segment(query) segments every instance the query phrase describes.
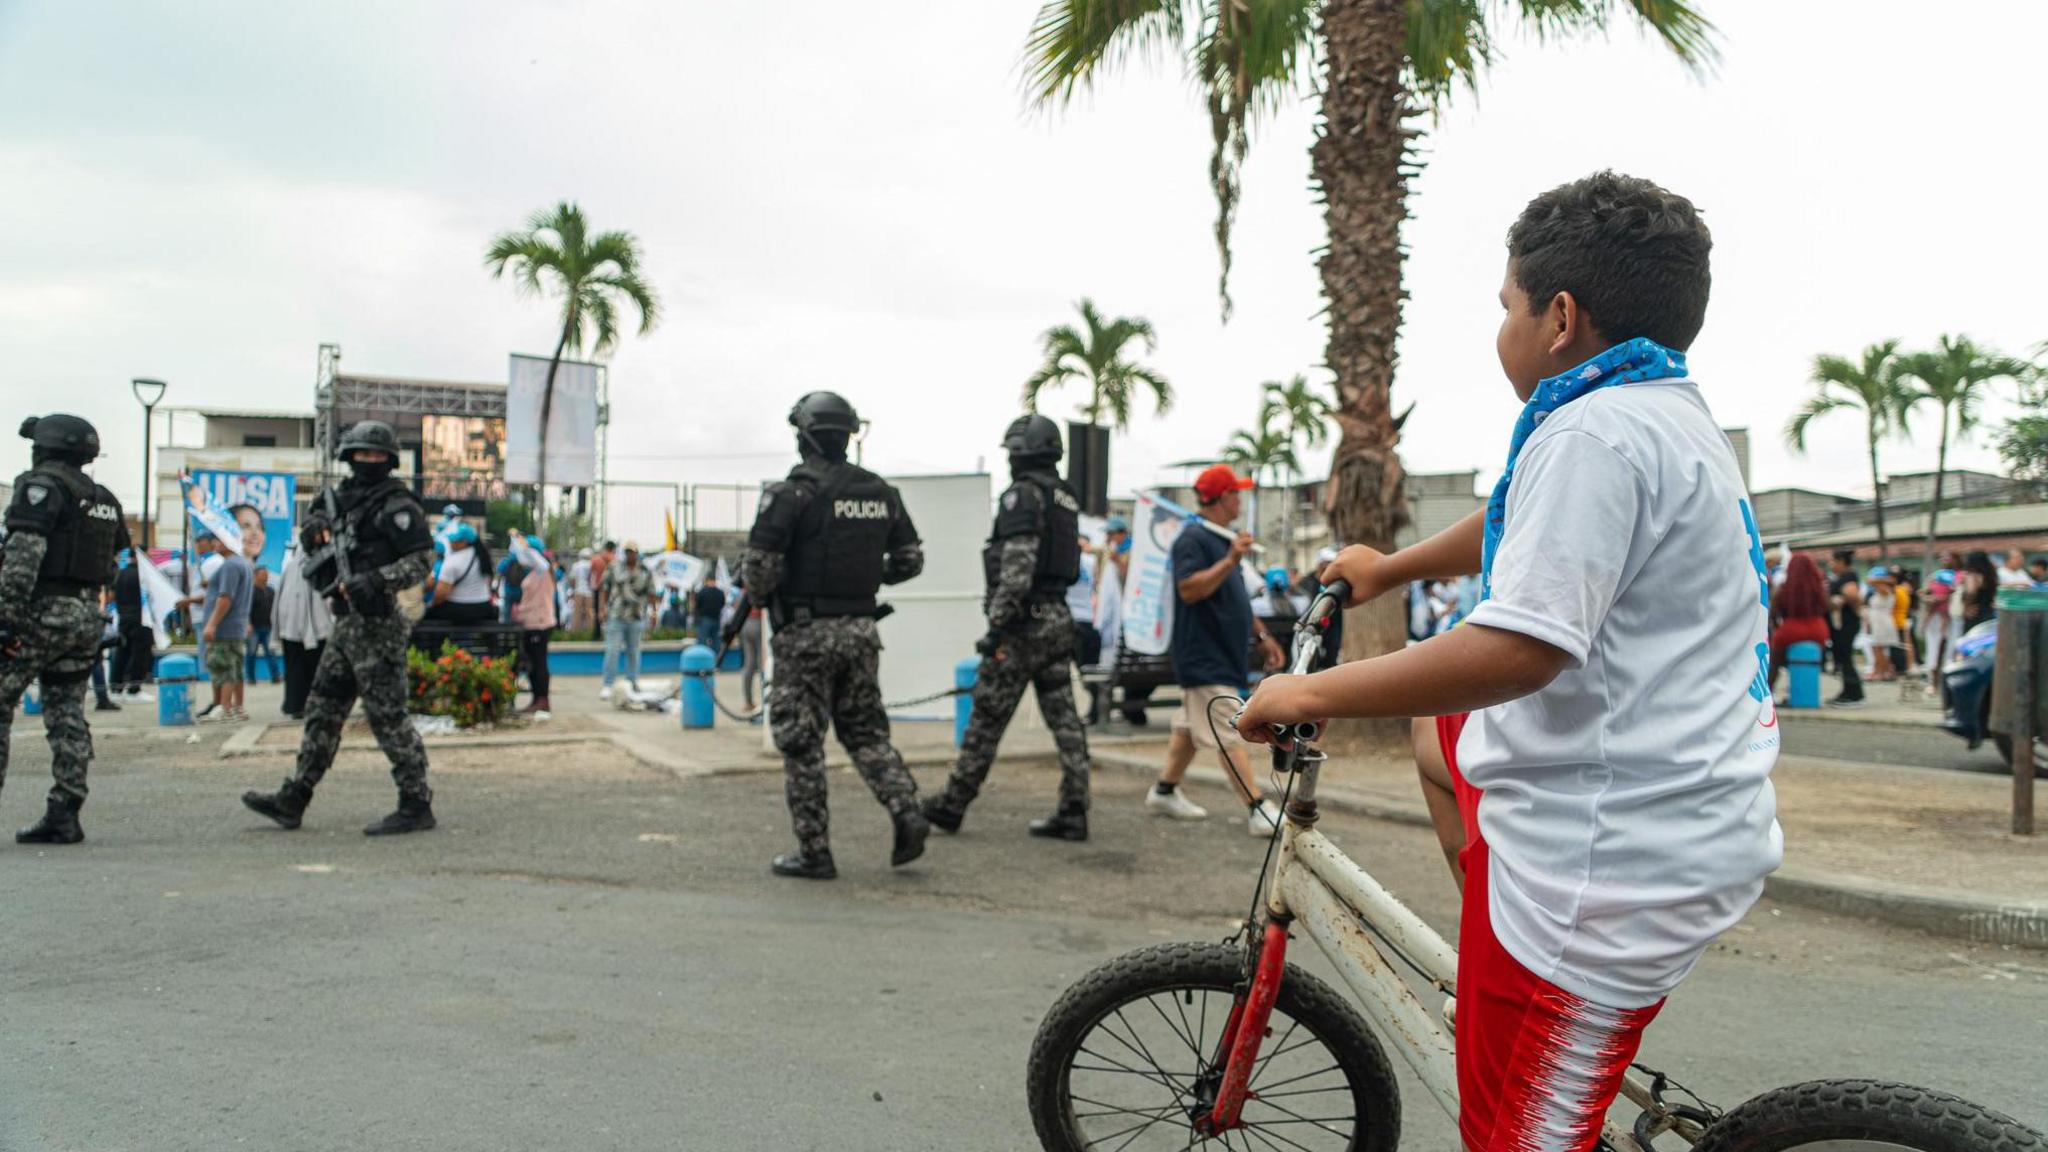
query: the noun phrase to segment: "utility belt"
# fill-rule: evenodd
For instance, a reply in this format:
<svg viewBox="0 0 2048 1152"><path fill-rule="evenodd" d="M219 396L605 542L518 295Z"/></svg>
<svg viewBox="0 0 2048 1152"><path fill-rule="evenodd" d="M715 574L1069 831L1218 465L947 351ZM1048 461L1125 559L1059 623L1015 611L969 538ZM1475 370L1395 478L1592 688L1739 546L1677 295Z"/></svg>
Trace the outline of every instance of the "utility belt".
<svg viewBox="0 0 2048 1152"><path fill-rule="evenodd" d="M33 588L31 594L33 598L52 597L82 598L89 593L96 593L100 585L64 580L39 581Z"/></svg>
<svg viewBox="0 0 2048 1152"><path fill-rule="evenodd" d="M1046 596L1034 596L1026 601L1019 614L1020 618L1039 621L1058 620L1070 614L1063 597L1056 599Z"/></svg>
<svg viewBox="0 0 2048 1152"><path fill-rule="evenodd" d="M777 630L807 624L816 619L841 618L866 618L881 620L894 612L893 605L877 604L873 599L837 599L820 597L806 600L789 600L777 596L768 608L772 626Z"/></svg>

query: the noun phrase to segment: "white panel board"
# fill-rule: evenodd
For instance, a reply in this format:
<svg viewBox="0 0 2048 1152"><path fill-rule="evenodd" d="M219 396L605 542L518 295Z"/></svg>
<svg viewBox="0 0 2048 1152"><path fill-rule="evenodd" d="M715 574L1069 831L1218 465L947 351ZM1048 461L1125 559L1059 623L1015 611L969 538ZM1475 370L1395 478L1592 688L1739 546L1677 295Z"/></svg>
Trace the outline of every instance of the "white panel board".
<svg viewBox="0 0 2048 1152"><path fill-rule="evenodd" d="M879 627L884 647L879 668L884 701L903 700L952 687L956 663L974 655L973 643L985 631L981 550L989 529L992 501L991 480L988 474L888 477L902 494L906 508L923 541L926 568L916 580L881 590L881 598L896 609ZM907 709L891 709L898 718L951 719L955 703L949 698Z"/></svg>

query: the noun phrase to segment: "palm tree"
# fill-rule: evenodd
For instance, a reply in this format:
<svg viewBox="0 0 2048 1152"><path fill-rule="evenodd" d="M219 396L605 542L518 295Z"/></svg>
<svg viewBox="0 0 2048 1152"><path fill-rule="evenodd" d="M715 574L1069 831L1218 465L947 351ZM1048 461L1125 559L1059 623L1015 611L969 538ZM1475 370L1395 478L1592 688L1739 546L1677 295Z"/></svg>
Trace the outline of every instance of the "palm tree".
<svg viewBox="0 0 2048 1152"><path fill-rule="evenodd" d="M1191 77L1204 92L1213 137L1209 173L1218 207L1215 234L1221 262L1219 293L1227 320L1231 230L1251 122L1297 90L1314 90L1322 113L1311 155L1312 173L1325 209L1328 243L1318 259L1330 323L1324 362L1335 374L1340 436L1327 506L1336 538L1387 550L1408 518L1391 393L1403 299L1401 233L1409 179L1418 171L1416 116L1443 108L1456 87L1472 88L1496 55L1497 25L1517 22L1543 40L1605 33L1625 11L1693 69L1714 61L1713 28L1688 0L1527 0L1502 5L1479 0L1044 0L1027 41L1025 65L1030 93L1039 105L1061 105L1128 60L1183 48ZM1353 654L1393 650L1403 641L1399 604L1388 600L1368 627L1349 629Z"/></svg>
<svg viewBox="0 0 2048 1152"><path fill-rule="evenodd" d="M1161 375L1127 357L1125 348L1134 341L1141 341L1146 352L1156 350L1156 335L1150 322L1142 317L1115 317L1105 320L1090 298L1082 298L1077 305L1086 331L1064 324L1048 329L1041 336L1045 360L1023 386L1023 402L1027 410L1035 413L1042 391L1074 380L1086 383L1090 398L1082 413L1090 425L1097 425L1106 411L1115 429L1127 432L1134 399L1141 388L1151 392L1156 413L1168 412L1174 399L1171 386Z"/></svg>
<svg viewBox="0 0 2048 1152"><path fill-rule="evenodd" d="M1255 479L1250 521L1255 531L1259 522L1257 512L1257 486L1269 472L1291 471L1299 467L1292 444L1285 430L1273 426L1271 408L1262 408L1257 430L1238 430L1220 452L1224 461L1243 470Z"/></svg>
<svg viewBox="0 0 2048 1152"><path fill-rule="evenodd" d="M1979 386L1999 379L2026 380L2034 370L2032 363L1977 346L1969 337L1942 335L1934 349L1901 356L1901 375L1911 381L1901 398L1900 417L1902 424L1915 407L1929 401L1937 407L1940 420L1936 477L1925 542L1925 570L1933 571L1937 536L1937 522L1943 496L1947 453L1952 429L1957 438L1967 438L1979 423Z"/></svg>
<svg viewBox="0 0 2048 1152"><path fill-rule="evenodd" d="M1334 410L1332 402L1309 384L1305 375L1296 374L1286 384L1271 380L1262 385L1261 427L1277 419L1284 424L1290 454L1298 447L1318 448L1329 438L1328 422ZM1294 490L1298 482L1298 467L1290 463L1287 478L1287 491L1284 523L1286 564L1293 570L1295 541L1292 522L1296 499Z"/></svg>
<svg viewBox="0 0 2048 1152"><path fill-rule="evenodd" d="M555 294L562 300L561 329L543 388L539 432L539 472L535 492L537 504L546 484L547 438L555 378L564 352L580 352L586 347L586 328L591 329L590 352L599 358L608 355L618 342L618 306L629 302L639 315L638 333L645 336L659 322L660 306L656 290L640 276L641 254L637 238L623 230L590 234L580 208L572 201L536 212L522 230L503 233L491 241L484 262L495 279L510 269L520 294Z"/></svg>
<svg viewBox="0 0 2048 1152"><path fill-rule="evenodd" d="M1888 562L1889 556L1879 465L1879 444L1895 430L1904 431L1905 395L1904 366L1898 354L1899 341L1895 339L1871 345L1863 351L1860 364L1830 353L1816 356L1810 379L1817 391L1789 421L1785 431L1786 442L1794 451L1804 454L1809 427L1816 418L1836 410L1860 410L1864 413L1875 515L1881 555Z"/></svg>

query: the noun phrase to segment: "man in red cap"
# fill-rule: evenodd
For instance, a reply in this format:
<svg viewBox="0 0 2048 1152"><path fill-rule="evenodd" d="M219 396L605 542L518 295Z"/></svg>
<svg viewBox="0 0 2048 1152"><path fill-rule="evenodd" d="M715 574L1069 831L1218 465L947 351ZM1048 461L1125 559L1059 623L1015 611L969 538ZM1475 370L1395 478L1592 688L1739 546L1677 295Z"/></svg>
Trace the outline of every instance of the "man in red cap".
<svg viewBox="0 0 2048 1152"><path fill-rule="evenodd" d="M1241 801L1248 807L1248 832L1257 837L1271 837L1277 825L1278 811L1261 797L1250 768L1247 749L1227 723L1236 706L1211 705L1221 697L1236 701L1249 693L1251 653L1255 635L1266 671L1283 666L1285 655L1254 615L1239 563L1254 545L1251 533L1239 532L1232 539L1197 521L1187 523L1171 549L1171 565L1177 593L1172 636L1172 661L1181 696L1162 777L1145 799L1147 809L1164 816L1195 821L1208 814L1179 791L1178 786L1198 750L1223 750ZM1236 475L1228 465L1216 464L1202 471L1194 482L1201 518L1225 529L1238 519L1242 503L1240 492L1253 486L1254 480Z"/></svg>

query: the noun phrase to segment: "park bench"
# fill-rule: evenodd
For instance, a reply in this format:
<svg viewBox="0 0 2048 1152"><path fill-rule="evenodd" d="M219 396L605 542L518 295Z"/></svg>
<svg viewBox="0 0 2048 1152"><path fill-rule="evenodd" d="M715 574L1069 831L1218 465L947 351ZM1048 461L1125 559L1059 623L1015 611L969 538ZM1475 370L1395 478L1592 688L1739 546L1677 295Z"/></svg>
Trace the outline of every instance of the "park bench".
<svg viewBox="0 0 2048 1152"><path fill-rule="evenodd" d="M1080 670L1082 683L1093 699L1092 723L1098 727L1107 724L1111 711L1122 712L1126 706L1142 711L1161 706L1179 707L1178 693L1164 699L1155 693L1158 688L1176 685L1170 656L1145 656L1120 646L1112 663L1084 666Z"/></svg>
<svg viewBox="0 0 2048 1152"><path fill-rule="evenodd" d="M453 642L456 647L480 659L488 658L505 660L517 669L522 627L514 622L457 623L437 620L422 620L413 627L408 641L409 646L432 656L440 655L445 642Z"/></svg>

